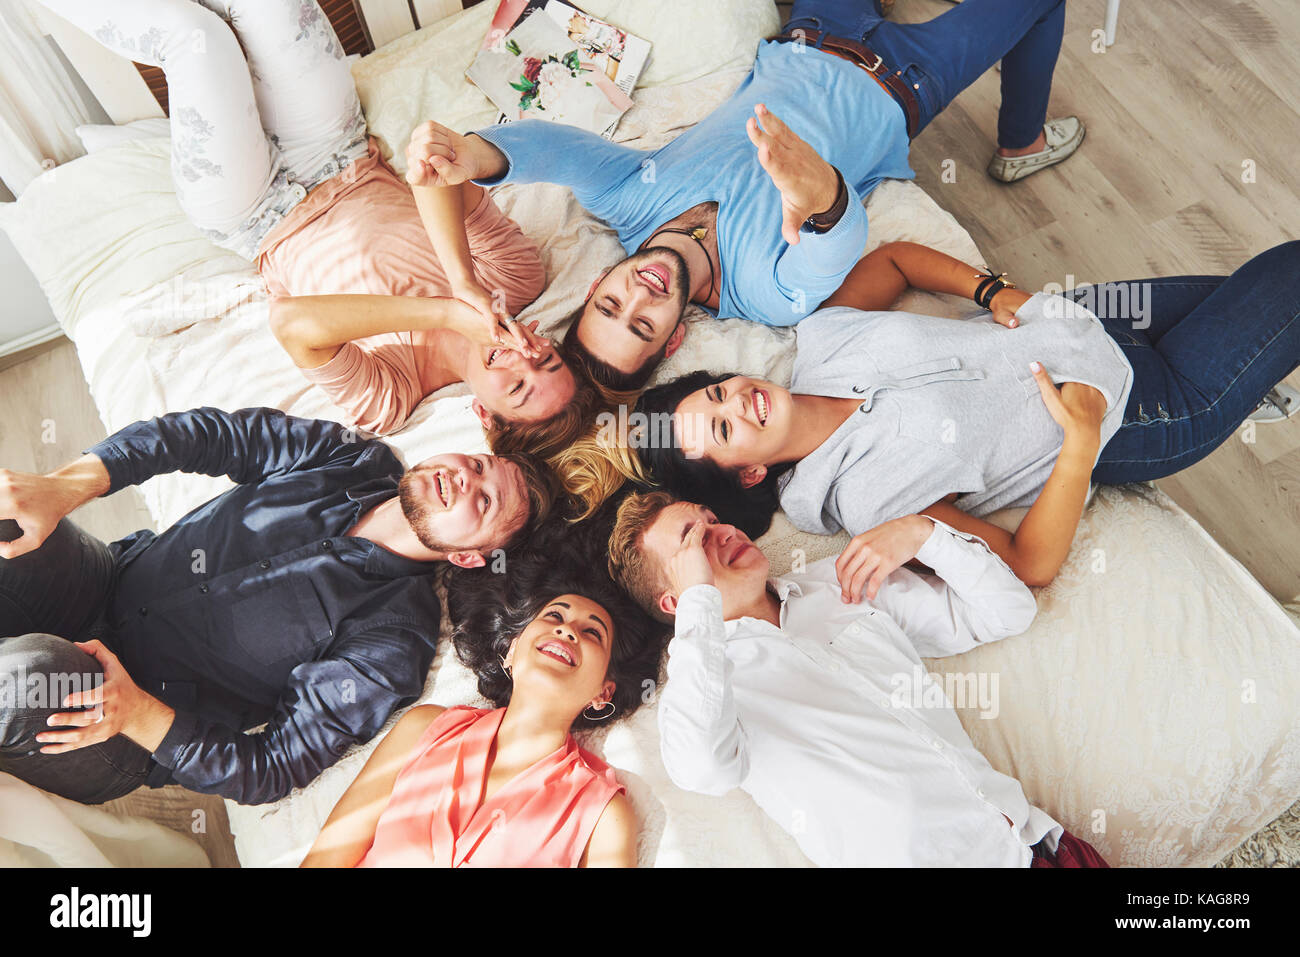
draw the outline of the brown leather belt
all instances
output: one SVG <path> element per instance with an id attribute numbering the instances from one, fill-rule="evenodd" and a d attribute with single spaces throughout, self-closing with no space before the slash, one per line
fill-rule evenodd
<path id="1" fill-rule="evenodd" d="M 769 39 L 778 42 L 801 42 L 852 63 L 863 69 L 897 101 L 905 114 L 907 131 L 909 139 L 916 135 L 920 112 L 913 87 L 902 80 L 901 71 L 892 71 L 884 63 L 883 58 L 864 45 L 850 39 L 801 28 L 797 37 L 790 34 L 783 34 Z"/>

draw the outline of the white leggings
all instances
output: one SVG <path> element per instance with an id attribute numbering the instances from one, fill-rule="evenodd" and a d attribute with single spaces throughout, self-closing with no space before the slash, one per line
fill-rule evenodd
<path id="1" fill-rule="evenodd" d="M 367 151 L 366 127 L 349 66 L 331 24 L 313 0 L 37 0 L 114 51 L 133 60 L 162 67 L 168 81 L 172 142 L 172 169 L 180 205 L 192 222 L 215 243 L 255 261 L 262 240 L 313 187 L 345 170 Z"/>

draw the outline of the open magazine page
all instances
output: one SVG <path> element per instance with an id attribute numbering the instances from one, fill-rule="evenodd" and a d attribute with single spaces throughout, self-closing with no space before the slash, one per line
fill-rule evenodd
<path id="1" fill-rule="evenodd" d="M 529 118 L 559 120 L 611 138 L 621 115 L 632 105 L 630 95 L 649 57 L 651 44 L 559 0 L 501 0 L 479 53 L 466 75 L 501 109 L 497 122 Z"/>
<path id="2" fill-rule="evenodd" d="M 548 0 L 545 6 L 545 13 L 564 29 L 571 40 L 578 45 L 583 60 L 596 66 L 626 94 L 630 96 L 649 56 L 650 50 L 649 42 L 594 17 L 560 0 Z"/>

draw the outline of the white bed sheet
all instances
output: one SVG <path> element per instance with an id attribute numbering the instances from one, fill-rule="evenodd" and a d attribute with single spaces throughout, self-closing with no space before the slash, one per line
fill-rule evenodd
<path id="1" fill-rule="evenodd" d="M 981 672 L 999 678 L 1001 713 L 994 721 L 960 709 L 963 723 L 994 766 L 1022 780 L 1028 796 L 1119 864 L 1211 864 L 1291 804 L 1300 788 L 1300 633 L 1259 585 L 1172 502 L 1152 489 L 1103 490 L 1089 510 L 1062 576 L 1039 596 L 1040 618 L 1026 635 L 931 665 L 937 671 Z M 168 195 L 167 142 L 157 140 L 106 149 L 48 174 L 0 219 L 44 285 L 76 346 L 101 415 L 111 431 L 144 417 L 203 404 L 227 408 L 271 404 L 299 415 L 337 417 L 337 411 L 301 378 L 266 328 L 266 299 L 251 268 L 203 242 Z M 690 794 L 673 787 L 661 766 L 653 705 L 587 741 L 618 769 L 642 822 L 640 861 L 648 865 L 806 865 L 791 838 L 739 791 L 720 799 Z M 551 287 L 527 312 L 549 331 L 578 304 L 593 273 L 621 258 L 620 244 L 560 187 L 499 188 L 495 198 L 543 248 Z M 484 6 L 395 43 L 357 64 L 356 77 L 375 132 L 397 143 L 428 108 L 427 94 L 443 89 Z M 375 742 L 353 750 L 310 786 L 263 808 L 227 805 L 241 861 L 247 866 L 296 864 Z M 730 357 L 734 369 L 788 382 L 793 334 L 739 321 L 712 321 L 697 312 L 684 347 L 658 374 L 662 379 Z M 745 75 L 728 47 L 719 68 L 686 82 L 640 90 L 617 139 L 648 149 L 706 115 Z M 914 184 L 888 180 L 869 198 L 870 247 L 889 240 L 912 239 L 982 264 L 970 236 Z M 486 445 L 460 386 L 423 402 L 408 427 L 389 439 L 409 463 L 443 450 L 481 451 Z M 151 514 L 162 528 L 227 486 L 220 478 L 161 476 L 142 487 Z M 763 542 L 776 571 L 833 552 L 842 540 L 802 535 L 780 520 Z M 472 678 L 443 645 L 421 701 L 476 703 Z M 910 293 L 902 305 L 914 311 L 956 316 L 964 304 Z M 761 3 L 727 0 L 754 8 L 748 48 L 771 27 Z M 471 99 L 447 107 L 468 123 L 484 107 Z"/>

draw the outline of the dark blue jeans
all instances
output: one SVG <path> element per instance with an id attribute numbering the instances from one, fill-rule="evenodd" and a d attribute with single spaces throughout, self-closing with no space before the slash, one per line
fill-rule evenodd
<path id="1" fill-rule="evenodd" d="M 62 698 L 70 691 L 87 690 L 103 678 L 98 662 L 72 643 L 96 636 L 114 583 L 114 563 L 108 547 L 65 518 L 40 548 L 15 559 L 0 559 L 0 769 L 51 793 L 86 803 L 101 803 L 124 795 L 144 784 L 152 760 L 148 752 L 121 734 L 103 743 L 56 755 L 41 754 L 35 735 L 48 729 L 48 716 L 63 711 Z"/>
<path id="2" fill-rule="evenodd" d="M 1172 474 L 1201 460 L 1230 437 L 1271 389 L 1300 365 L 1300 241 L 1292 241 L 1262 252 L 1227 277 L 1188 276 L 1102 284 L 1073 291 L 1072 296 L 1094 310 L 1133 366 L 1134 380 L 1121 428 L 1102 450 L 1093 478 L 1108 485 L 1151 480 Z"/>
<path id="3" fill-rule="evenodd" d="M 899 24 L 882 19 L 873 0 L 796 0 L 786 30 L 809 29 L 858 41 L 870 47 L 915 90 L 920 110 L 917 134 L 962 91 L 996 63 L 1002 61 L 1001 85 L 1002 99 L 998 124 L 998 145 L 1010 149 L 1027 147 L 1039 136 L 1046 118 L 1052 77 L 1062 41 L 1065 16 L 1065 0 L 968 0 L 924 24 Z"/>

